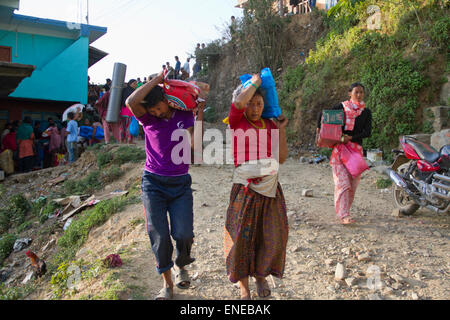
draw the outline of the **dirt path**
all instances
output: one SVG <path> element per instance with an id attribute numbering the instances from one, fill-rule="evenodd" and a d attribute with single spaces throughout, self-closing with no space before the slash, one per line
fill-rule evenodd
<path id="1" fill-rule="evenodd" d="M 391 193 L 383 192 L 375 188 L 375 182 L 380 175 L 373 171 L 364 174 L 352 209 L 352 215 L 359 222 L 353 226 L 342 226 L 337 224 L 333 204 L 333 186 L 331 168 L 328 164 L 303 164 L 291 158 L 281 168 L 280 180 L 286 197 L 290 227 L 285 274 L 284 279 L 269 278 L 273 299 L 450 299 L 449 216 L 437 215 L 427 211 L 420 211 L 412 217 L 393 217 L 391 213 L 393 208 Z M 228 280 L 226 276 L 222 242 L 225 217 L 231 185 L 232 166 L 193 166 L 190 170 L 193 179 L 194 199 L 194 222 L 195 242 L 193 248 L 193 256 L 197 260 L 187 268 L 194 280 L 190 289 L 186 290 L 175 289 L 175 299 L 237 299 L 240 290 Z M 101 258 L 111 253 L 120 252 L 124 262 L 123 268 L 118 269 L 119 278 L 129 288 L 122 299 L 152 299 L 159 290 L 162 283 L 155 270 L 155 261 L 143 221 L 144 216 L 142 204 L 128 206 L 125 211 L 117 214 L 104 225 L 92 231 L 87 242 L 77 256 L 88 260 Z M 381 289 L 373 292 L 367 286 L 376 275 L 369 273 L 368 268 L 374 264 L 380 271 Z M 337 282 L 335 278 L 336 263 L 342 263 L 345 267 L 345 280 Z M 139 179 L 140 169 L 135 167 L 126 180 Z M 314 197 L 301 197 L 301 189 L 313 189 Z M 358 261 L 356 254 L 369 254 L 369 261 Z"/>

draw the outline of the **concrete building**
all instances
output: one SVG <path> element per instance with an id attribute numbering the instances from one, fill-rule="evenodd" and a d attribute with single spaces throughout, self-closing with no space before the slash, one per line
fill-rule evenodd
<path id="1" fill-rule="evenodd" d="M 0 129 L 5 121 L 21 120 L 26 116 L 30 116 L 35 120 L 46 121 L 49 116 L 55 117 L 71 105 L 75 103 L 87 104 L 88 86 L 88 68 L 108 54 L 90 45 L 107 32 L 107 28 L 95 26 L 15 14 L 14 10 L 19 9 L 19 0 L 0 0 L 0 81 L 3 85 L 4 90 L 0 91 Z"/>

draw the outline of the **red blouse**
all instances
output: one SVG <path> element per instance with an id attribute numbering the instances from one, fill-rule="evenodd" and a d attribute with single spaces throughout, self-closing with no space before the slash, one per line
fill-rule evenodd
<path id="1" fill-rule="evenodd" d="M 10 132 L 3 138 L 2 143 L 2 151 L 8 149 L 13 151 L 13 152 L 17 150 L 16 136 L 16 132 Z"/>
<path id="2" fill-rule="evenodd" d="M 234 163 L 236 168 L 243 163 L 251 160 L 268 159 L 272 157 L 272 147 L 271 138 L 274 133 L 272 130 L 279 130 L 271 119 L 264 119 L 251 123 L 247 119 L 244 114 L 245 109 L 239 110 L 232 103 L 228 118 L 233 140 L 232 139 L 234 158 Z"/>

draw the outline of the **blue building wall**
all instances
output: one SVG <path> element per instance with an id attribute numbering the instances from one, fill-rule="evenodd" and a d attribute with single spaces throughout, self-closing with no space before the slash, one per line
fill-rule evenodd
<path id="1" fill-rule="evenodd" d="M 31 77 L 24 79 L 14 92 L 9 96 L 13 97 L 69 101 L 78 101 L 83 104 L 87 103 L 88 67 L 88 62 L 89 40 L 87 36 L 82 36 L 76 40 L 56 37 L 0 30 L 0 45 L 12 47 L 12 62 L 17 63 L 36 65 L 36 68 Z"/>

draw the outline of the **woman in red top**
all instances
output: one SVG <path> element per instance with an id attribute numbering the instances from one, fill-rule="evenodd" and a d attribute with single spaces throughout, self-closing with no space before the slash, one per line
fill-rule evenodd
<path id="1" fill-rule="evenodd" d="M 231 107 L 229 118 L 230 129 L 232 130 L 235 168 L 229 206 L 227 214 L 224 239 L 227 274 L 232 283 L 240 282 L 241 291 L 241 299 L 251 299 L 248 276 L 256 277 L 257 293 L 259 297 L 266 297 L 271 294 L 266 277 L 272 275 L 281 278 L 284 271 L 286 248 L 288 236 L 288 226 L 285 202 L 281 186 L 278 182 L 278 165 L 286 160 L 288 153 L 285 130 L 288 120 L 282 115 L 275 121 L 260 118 L 264 108 L 264 101 L 261 92 L 258 88 L 261 83 L 260 75 L 254 75 L 249 86 L 240 92 Z"/>
<path id="2" fill-rule="evenodd" d="M 2 141 L 2 152 L 8 149 L 14 152 L 17 150 L 16 133 L 15 127 L 11 127 L 11 128 L 8 134 L 6 134 Z"/>

